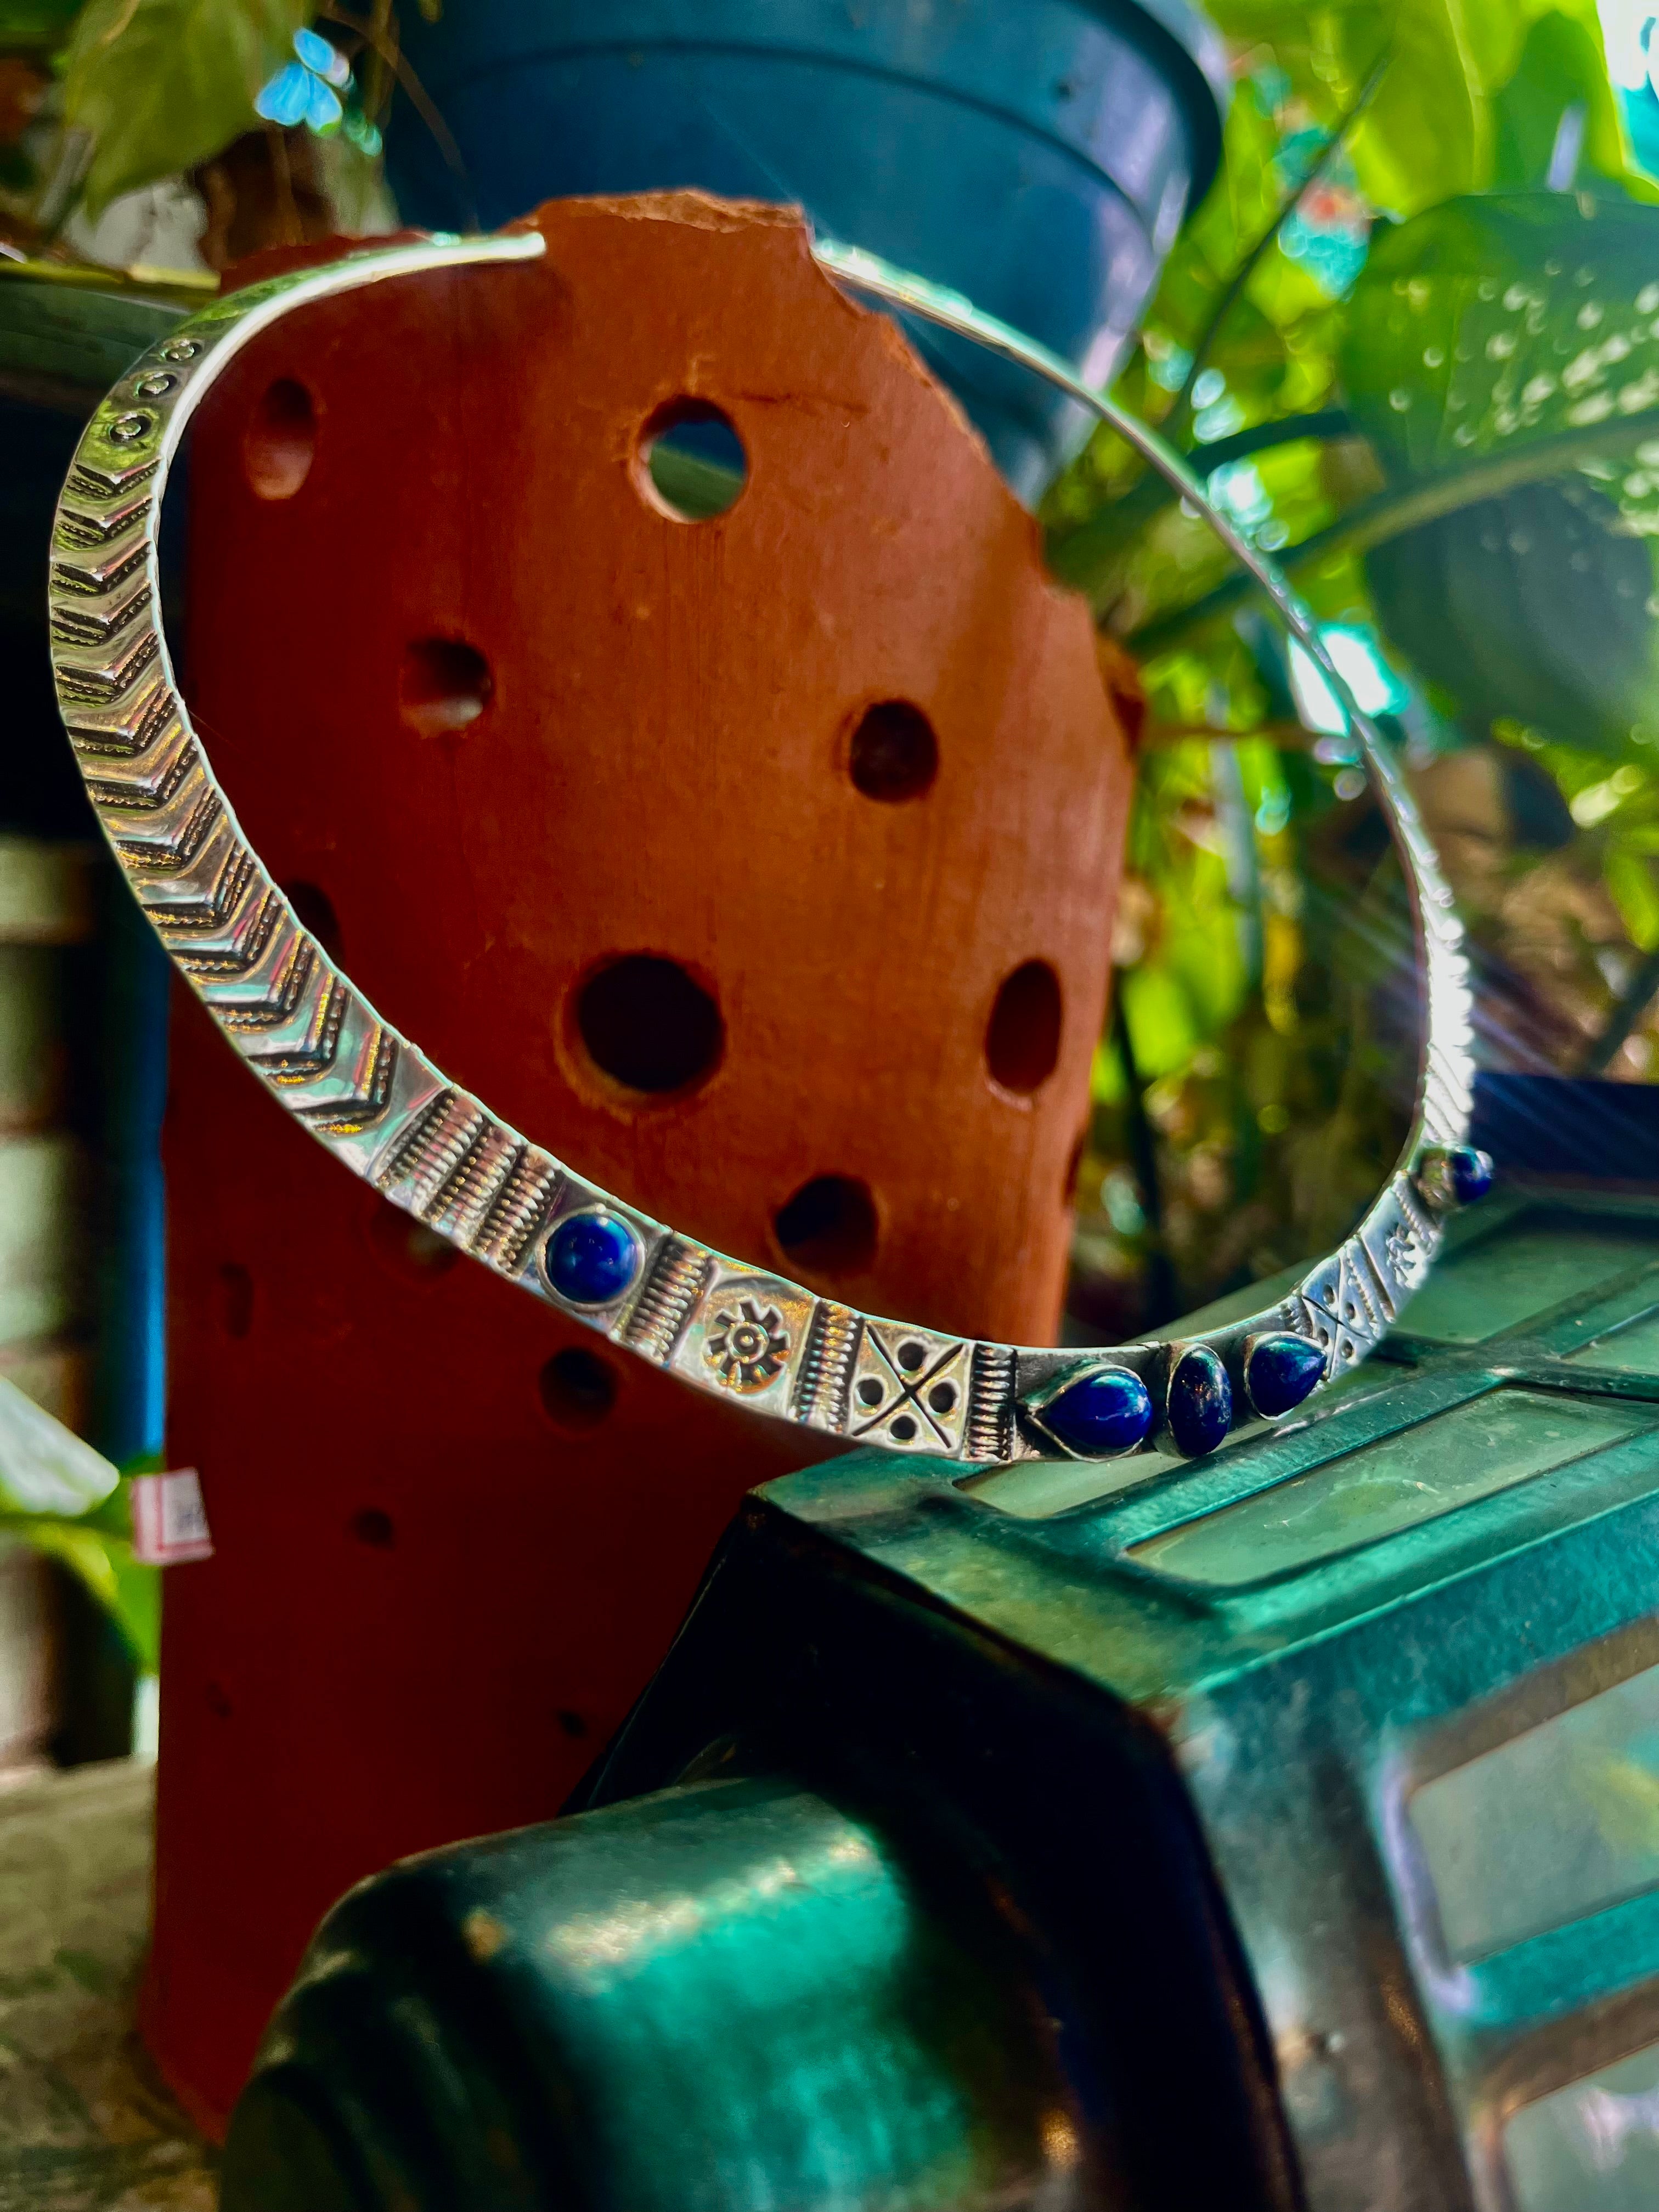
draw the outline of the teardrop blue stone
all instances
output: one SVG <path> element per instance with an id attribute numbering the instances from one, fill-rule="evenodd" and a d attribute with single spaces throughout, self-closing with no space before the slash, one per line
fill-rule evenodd
<path id="1" fill-rule="evenodd" d="M 622 1296 L 633 1282 L 640 1263 L 639 1246 L 629 1226 L 619 1218 L 598 1209 L 574 1213 L 560 1223 L 546 1243 L 544 1262 L 548 1279 L 560 1296 L 574 1304 L 595 1307 L 607 1304 Z"/>
<path id="2" fill-rule="evenodd" d="M 1245 1361 L 1245 1386 L 1252 1408 L 1265 1418 L 1277 1419 L 1301 1404 L 1319 1383 L 1324 1373 L 1325 1356 L 1320 1346 L 1306 1338 L 1287 1333 L 1259 1335 L 1249 1340 Z"/>
<path id="3" fill-rule="evenodd" d="M 1133 1449 L 1144 1440 L 1152 1425 L 1153 1412 L 1150 1394 L 1140 1376 L 1127 1368 L 1104 1367 L 1085 1374 L 1040 1408 L 1036 1418 L 1069 1450 L 1083 1458 L 1109 1457 Z"/>
<path id="4" fill-rule="evenodd" d="M 1170 1381 L 1167 1402 L 1169 1428 L 1176 1448 L 1184 1456 L 1197 1457 L 1215 1449 L 1225 1437 L 1232 1422 L 1232 1393 L 1225 1367 L 1218 1354 L 1209 1346 L 1197 1345 L 1188 1347 L 1176 1360 Z"/>

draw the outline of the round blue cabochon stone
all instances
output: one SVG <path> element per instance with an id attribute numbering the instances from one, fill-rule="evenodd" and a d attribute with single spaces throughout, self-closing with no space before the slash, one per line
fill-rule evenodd
<path id="1" fill-rule="evenodd" d="M 1454 1194 L 1460 1206 L 1473 1204 L 1486 1195 L 1492 1186 L 1493 1170 L 1492 1159 L 1486 1153 L 1473 1146 L 1457 1146 L 1448 1154 L 1448 1169 Z"/>
<path id="2" fill-rule="evenodd" d="M 1200 1345 L 1189 1347 L 1177 1358 L 1170 1381 L 1167 1405 L 1169 1426 L 1176 1447 L 1186 1456 L 1199 1456 L 1214 1449 L 1225 1438 L 1231 1423 L 1232 1406 L 1231 1389 L 1224 1363 L 1212 1347 Z"/>
<path id="3" fill-rule="evenodd" d="M 1128 1369 L 1106 1368 L 1085 1375 L 1049 1401 L 1041 1410 L 1042 1423 L 1070 1450 L 1085 1458 L 1110 1456 L 1134 1449 L 1146 1437 L 1153 1419 L 1151 1397 L 1143 1379 Z"/>
<path id="4" fill-rule="evenodd" d="M 629 1225 L 615 1216 L 596 1211 L 574 1214 L 558 1224 L 547 1241 L 544 1263 L 549 1280 L 560 1296 L 575 1304 L 599 1306 L 613 1302 L 631 1285 L 639 1267 L 639 1247 Z"/>

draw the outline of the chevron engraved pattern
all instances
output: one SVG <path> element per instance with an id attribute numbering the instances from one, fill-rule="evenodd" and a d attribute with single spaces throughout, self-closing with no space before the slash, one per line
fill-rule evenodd
<path id="1" fill-rule="evenodd" d="M 383 1195 L 501 1274 L 696 1387 L 817 1429 L 930 1458 L 981 1464 L 1059 1454 L 1043 1424 L 1018 1419 L 1023 1401 L 1107 1360 L 1156 1381 L 1166 1349 L 1156 1342 L 1077 1355 L 971 1341 L 866 1315 L 687 1239 L 586 1183 L 451 1081 L 384 1020 L 310 934 L 246 841 L 179 696 L 161 622 L 157 532 L 169 471 L 192 412 L 222 368 L 259 331 L 313 301 L 422 270 L 535 258 L 545 247 L 532 230 L 491 240 L 434 241 L 366 252 L 218 299 L 140 359 L 101 404 L 85 431 L 57 508 L 49 571 L 49 626 L 55 681 L 65 729 L 107 840 L 163 945 L 246 1065 L 295 1119 Z M 1321 1345 L 1328 1374 L 1368 1354 L 1421 1278 L 1443 1234 L 1439 1211 L 1419 1173 L 1429 1149 L 1465 1141 L 1472 1076 L 1469 970 L 1449 894 L 1402 778 L 1376 732 L 1355 717 L 1378 791 L 1406 863 L 1425 979 L 1425 1024 L 1418 1119 L 1398 1170 L 1355 1234 L 1285 1301 L 1206 1338 L 1237 1375 L 1251 1331 L 1288 1328 Z M 616 1237 L 613 1216 L 628 1225 L 633 1275 L 606 1304 L 562 1299 L 546 1258 L 575 1215 Z M 1304 641 L 1318 641 L 1271 562 L 1242 555 Z M 886 272 L 886 295 L 940 320 L 937 298 L 916 280 Z M 1137 424 L 1131 441 L 1216 519 L 1158 441 Z M 945 318 L 983 339 L 973 311 L 957 302 Z"/>
<path id="2" fill-rule="evenodd" d="M 168 684 L 157 675 L 146 684 L 136 697 L 115 705 L 96 698 L 64 716 L 67 732 L 87 774 L 87 762 L 101 763 L 102 756 L 120 762 L 142 762 L 166 731 L 185 731 L 179 706 Z M 65 693 L 66 678 L 59 674 L 60 697 Z M 112 771 L 100 764 L 96 772 L 106 775 Z"/>
<path id="3" fill-rule="evenodd" d="M 88 792 L 100 807 L 125 808 L 144 814 L 169 805 L 200 761 L 193 739 L 174 717 L 161 743 L 152 744 L 135 757 L 88 764 L 85 774 Z"/>
<path id="4" fill-rule="evenodd" d="M 106 483 L 78 471 L 70 479 L 55 522 L 52 544 L 61 553 L 91 553 L 101 557 L 91 562 L 53 563 L 52 581 L 70 589 L 105 590 L 144 565 L 148 541 L 143 529 L 152 501 L 149 489 L 112 490 Z M 102 581 L 86 582 L 86 578 L 101 574 Z M 95 507 L 83 504 L 88 500 L 98 502 Z"/>
<path id="5" fill-rule="evenodd" d="M 83 600 L 76 595 L 76 586 L 64 584 L 61 571 L 54 571 L 54 582 L 61 596 L 54 604 L 49 624 L 51 636 L 65 643 L 104 649 L 144 617 L 151 603 L 149 582 L 141 580 L 125 592 L 104 591 Z"/>
<path id="6" fill-rule="evenodd" d="M 53 586 L 65 593 L 104 598 L 143 571 L 146 557 L 143 532 L 129 527 L 133 516 L 131 511 L 99 544 L 100 557 L 71 562 L 59 559 L 52 564 L 51 576 Z M 58 532 L 58 543 L 64 542 L 62 525 Z M 148 503 L 146 500 L 137 512 L 140 518 Z"/>

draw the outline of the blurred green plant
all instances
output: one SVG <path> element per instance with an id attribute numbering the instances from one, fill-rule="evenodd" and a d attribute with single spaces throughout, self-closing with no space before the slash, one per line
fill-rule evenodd
<path id="1" fill-rule="evenodd" d="M 0 1531 L 58 1560 L 76 1576 L 116 1622 L 138 1674 L 150 1674 L 159 1671 L 160 1577 L 157 1568 L 135 1560 L 132 1552 L 130 1496 L 131 1474 L 140 1470 L 126 1470 L 119 1486 L 102 1504 L 76 1518 L 55 1515 L 0 1515 Z"/>
<path id="2" fill-rule="evenodd" d="M 159 1578 L 156 1570 L 133 1558 L 130 1480 L 147 1466 L 119 1471 L 10 1383 L 0 1377 L 0 1541 L 21 1542 L 56 1559 L 76 1576 L 115 1620 L 139 1674 L 155 1673 L 159 1652 Z"/>
<path id="3" fill-rule="evenodd" d="M 362 15 L 331 0 L 0 0 L 0 217 L 14 240 L 35 252 L 50 244 L 76 210 L 94 222 L 122 195 L 199 170 L 244 139 L 331 143 L 343 165 L 335 187 L 349 201 L 369 188 L 380 145 L 380 125 L 393 80 L 400 76 L 423 112 L 428 104 L 400 61 L 393 0 L 370 0 Z M 292 198 L 283 157 L 275 155 L 281 196 Z M 319 19 L 330 27 L 326 39 L 311 27 Z"/>
<path id="4" fill-rule="evenodd" d="M 291 57 L 293 36 L 314 14 L 314 0 L 88 0 L 75 18 L 62 54 L 64 119 L 70 131 L 86 134 L 91 154 L 79 187 L 88 214 L 95 218 L 118 194 L 204 162 L 258 123 L 254 103 L 263 87 Z"/>
<path id="5" fill-rule="evenodd" d="M 1476 937 L 1488 1057 L 1513 1065 L 1646 1073 L 1658 1058 L 1650 1002 L 1659 986 L 1659 699 L 1653 547 L 1659 516 L 1659 190 L 1633 164 L 1592 0 L 1413 0 L 1317 9 L 1268 0 L 1220 0 L 1210 9 L 1233 45 L 1235 82 L 1221 178 L 1179 240 L 1116 392 L 1190 455 L 1217 503 L 1288 568 L 1401 744 Z M 1075 1324 L 1088 1334 L 1149 1326 L 1250 1277 L 1273 1273 L 1344 1231 L 1402 1135 L 1412 1076 L 1412 946 L 1398 888 L 1337 702 L 1285 644 L 1208 528 L 1116 439 L 1103 433 L 1053 489 L 1044 510 L 1053 562 L 1140 664 L 1150 714 L 1119 943 L 1120 1012 L 1097 1063 L 1095 1137 L 1081 1172 Z"/>

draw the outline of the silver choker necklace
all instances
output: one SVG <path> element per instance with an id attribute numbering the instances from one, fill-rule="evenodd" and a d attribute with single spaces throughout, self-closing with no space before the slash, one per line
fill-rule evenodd
<path id="1" fill-rule="evenodd" d="M 1392 1176 L 1354 1233 L 1279 1301 L 1222 1330 L 1079 1352 L 977 1341 L 868 1314 L 710 1249 L 608 1194 L 495 1116 L 384 1020 L 305 927 L 242 834 L 179 696 L 161 619 L 157 533 L 167 475 L 193 411 L 234 356 L 276 319 L 313 302 L 420 270 L 535 258 L 546 249 L 538 231 L 489 240 L 438 240 L 365 252 L 254 286 L 212 304 L 149 349 L 101 404 L 82 439 L 56 514 L 50 592 L 52 653 L 62 714 L 102 828 L 160 939 L 227 1037 L 284 1108 L 359 1176 L 459 1248 L 552 1306 L 701 1389 L 836 1437 L 971 1464 L 1116 1455 L 1153 1448 L 1201 1455 L 1243 1424 L 1282 1419 L 1372 1351 L 1432 1262 L 1448 1211 L 1485 1191 L 1492 1166 L 1467 1144 L 1472 1078 L 1469 973 L 1449 888 L 1387 744 L 1354 703 L 1312 617 L 1279 570 L 1216 509 L 1193 471 L 1146 426 L 1084 385 L 1063 361 L 961 300 L 860 252 L 818 240 L 815 257 L 836 280 L 986 346 L 1048 380 L 1109 424 L 1171 483 L 1255 578 L 1346 710 L 1403 862 L 1425 979 L 1425 1028 L 1412 1131 Z"/>

